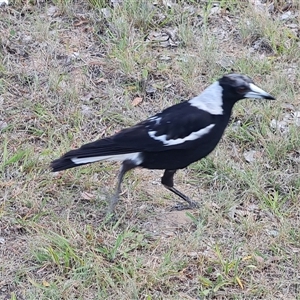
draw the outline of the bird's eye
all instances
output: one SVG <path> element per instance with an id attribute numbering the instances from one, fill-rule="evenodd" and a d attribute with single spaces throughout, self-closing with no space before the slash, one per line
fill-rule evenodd
<path id="1" fill-rule="evenodd" d="M 248 89 L 245 87 L 238 87 L 237 90 L 237 92 L 242 94 L 246 92 Z"/>

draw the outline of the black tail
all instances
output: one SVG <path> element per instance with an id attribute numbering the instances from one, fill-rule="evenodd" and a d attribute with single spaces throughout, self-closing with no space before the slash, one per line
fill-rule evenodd
<path id="1" fill-rule="evenodd" d="M 92 158 L 97 157 L 105 156 L 107 160 L 107 156 L 111 156 L 128 153 L 135 152 L 131 149 L 125 148 L 119 146 L 110 138 L 107 138 L 90 143 L 84 145 L 77 149 L 69 151 L 70 152 L 65 153 L 62 157 L 51 162 L 50 166 L 53 172 L 55 172 L 64 170 L 82 165 L 88 164 L 94 162 Z M 78 162 L 78 159 L 83 159 L 87 157 L 87 162 L 82 161 Z M 89 157 L 92 160 L 88 161 Z"/>
<path id="2" fill-rule="evenodd" d="M 82 165 L 88 164 L 88 162 L 86 163 L 74 163 L 72 159 L 77 158 L 86 158 L 98 156 L 105 155 L 105 151 L 100 143 L 100 142 L 104 140 L 100 140 L 98 141 L 86 144 L 77 149 L 69 151 L 59 158 L 51 162 L 50 166 L 52 170 L 52 172 L 55 172 L 64 170 Z M 104 145 L 105 147 L 105 143 L 103 143 Z"/>
<path id="3" fill-rule="evenodd" d="M 75 167 L 82 165 L 84 164 L 77 164 L 73 163 L 71 159 L 69 158 L 64 158 L 64 156 L 51 162 L 50 167 L 52 172 L 56 172 L 64 170 Z"/>

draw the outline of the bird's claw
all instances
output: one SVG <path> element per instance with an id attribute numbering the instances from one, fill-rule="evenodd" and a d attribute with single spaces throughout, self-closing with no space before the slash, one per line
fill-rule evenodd
<path id="1" fill-rule="evenodd" d="M 192 203 L 189 203 L 189 205 L 180 204 L 182 203 L 176 205 L 171 208 L 171 211 L 179 211 L 193 209 L 198 208 L 200 207 L 198 203 L 196 202 L 190 202 Z"/>

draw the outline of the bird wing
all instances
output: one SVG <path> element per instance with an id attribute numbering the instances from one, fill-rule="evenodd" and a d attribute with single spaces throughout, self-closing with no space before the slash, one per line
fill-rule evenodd
<path id="1" fill-rule="evenodd" d="M 195 146 L 194 142 L 205 137 L 212 129 L 215 125 L 217 116 L 213 115 L 206 111 L 192 106 L 187 102 L 183 102 L 167 109 L 130 128 L 124 129 L 112 136 L 83 145 L 79 148 L 65 153 L 60 159 L 53 162 L 53 169 L 58 170 L 65 168 L 65 161 L 73 160 L 68 166 L 69 169 L 75 165 L 89 163 L 97 160 L 118 158 L 123 159 L 120 155 L 133 153 L 131 154 L 138 155 L 139 152 L 157 152 L 178 149 L 189 149 Z M 74 158 L 79 159 L 87 158 L 86 162 L 74 163 Z"/>
<path id="2" fill-rule="evenodd" d="M 131 151 L 143 151 L 156 152 L 177 149 L 188 149 L 189 147 L 193 147 L 193 141 L 200 139 L 212 130 L 215 125 L 215 116 L 203 110 L 191 106 L 187 101 L 168 108 L 152 117 L 132 127 L 123 130 L 111 137 L 115 145 L 119 148 L 127 149 Z"/>

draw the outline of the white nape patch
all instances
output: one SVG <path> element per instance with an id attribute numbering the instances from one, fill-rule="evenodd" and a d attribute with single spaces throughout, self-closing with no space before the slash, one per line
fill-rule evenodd
<path id="1" fill-rule="evenodd" d="M 220 85 L 218 81 L 216 81 L 205 89 L 201 94 L 195 97 L 188 101 L 191 105 L 207 112 L 211 114 L 217 115 L 221 115 L 223 114 L 223 110 L 222 106 L 223 104 L 222 95 L 223 89 L 221 85 Z"/>
<path id="2" fill-rule="evenodd" d="M 216 124 L 212 124 L 195 132 L 193 132 L 184 138 L 171 139 L 169 140 L 166 139 L 167 135 L 156 136 L 156 131 L 152 131 L 148 132 L 149 136 L 154 139 L 162 142 L 165 146 L 169 146 L 181 144 L 187 141 L 190 141 L 195 140 L 200 138 L 209 132 L 215 125 Z"/>
<path id="3" fill-rule="evenodd" d="M 264 98 L 264 96 L 270 96 L 269 94 L 260 88 L 255 85 L 251 83 L 250 82 L 249 87 L 252 90 L 245 94 L 246 99 L 247 98 Z"/>
<path id="4" fill-rule="evenodd" d="M 136 165 L 139 165 L 143 160 L 141 153 L 142 152 L 133 152 L 135 153 L 120 154 L 116 155 L 98 156 L 82 158 L 76 158 L 78 157 L 72 158 L 71 157 L 71 161 L 76 164 L 82 164 L 91 163 L 104 160 L 113 161 L 120 161 L 129 160 L 133 161 Z"/>

